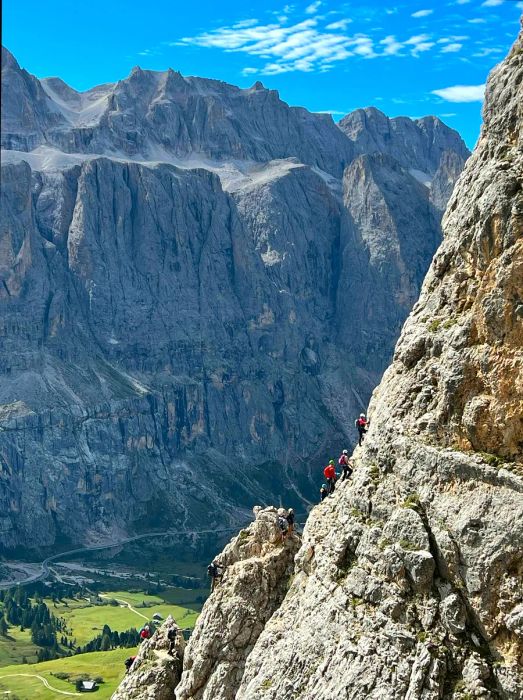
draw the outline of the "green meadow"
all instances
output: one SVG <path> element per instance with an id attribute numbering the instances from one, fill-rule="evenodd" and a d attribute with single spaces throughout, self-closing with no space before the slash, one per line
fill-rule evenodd
<path id="1" fill-rule="evenodd" d="M 101 677 L 104 681 L 96 692 L 95 698 L 110 698 L 124 673 L 123 660 L 136 652 L 134 648 L 118 648 L 104 652 L 84 653 L 35 664 L 38 647 L 32 643 L 30 630 L 21 631 L 19 627 L 10 626 L 6 637 L 0 637 L 0 697 L 23 700 L 44 700 L 69 696 L 57 692 L 75 693 L 75 684 L 51 675 L 69 673 L 72 680 L 79 675 L 92 678 Z M 204 589 L 167 588 L 154 596 L 138 590 L 108 590 L 98 594 L 104 605 L 94 596 L 86 597 L 64 598 L 59 601 L 43 598 L 53 616 L 65 619 L 69 638 L 76 639 L 76 644 L 82 646 L 100 634 L 105 624 L 115 631 L 122 632 L 131 628 L 141 629 L 158 612 L 164 619 L 171 614 L 181 628 L 193 628 L 202 606 L 201 600 L 209 593 Z M 41 675 L 55 690 L 49 690 L 36 675 Z M 28 663 L 22 663 L 24 657 Z"/>
<path id="2" fill-rule="evenodd" d="M 83 645 L 101 633 L 104 625 L 108 625 L 113 630 L 121 632 L 134 627 L 138 629 L 151 620 L 154 614 L 159 613 L 164 620 L 169 614 L 173 616 L 179 626 L 183 628 L 193 628 L 202 605 L 193 600 L 203 592 L 180 589 L 172 589 L 165 592 L 166 597 L 170 597 L 173 602 L 166 602 L 163 591 L 160 595 L 148 595 L 142 592 L 110 591 L 101 594 L 103 601 L 116 600 L 119 605 L 95 605 L 86 600 L 69 599 L 56 603 L 49 599 L 44 599 L 50 610 L 55 616 L 64 618 L 78 644 Z"/>
<path id="3" fill-rule="evenodd" d="M 68 696 L 57 691 L 76 694 L 74 683 L 59 679 L 52 674 L 69 673 L 72 679 L 76 676 L 95 678 L 100 677 L 104 679 L 97 691 L 91 696 L 99 700 L 108 700 L 125 674 L 124 661 L 127 657 L 136 653 L 136 649 L 116 649 L 110 651 L 76 655 L 71 657 L 35 664 L 14 665 L 0 668 L 0 697 L 23 700 L 57 700 Z M 53 690 L 47 689 L 37 675 L 47 680 Z M 89 697 L 89 695 L 77 694 L 81 697 Z M 18 676 L 13 674 L 29 674 L 25 676 Z M 9 694 L 4 695 L 8 690 Z"/>

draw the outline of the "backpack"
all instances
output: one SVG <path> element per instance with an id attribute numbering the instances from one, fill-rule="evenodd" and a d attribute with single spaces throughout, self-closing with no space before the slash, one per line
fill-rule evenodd
<path id="1" fill-rule="evenodd" d="M 207 568 L 207 572 L 208 576 L 213 577 L 215 576 L 216 572 L 216 568 L 214 564 L 209 564 Z"/>
<path id="2" fill-rule="evenodd" d="M 278 521 L 279 527 L 282 532 L 286 532 L 288 528 L 288 522 L 286 518 L 282 516 L 281 515 L 278 519 Z"/>
<path id="3" fill-rule="evenodd" d="M 338 463 L 340 467 L 344 467 L 346 464 L 346 460 L 345 462 L 346 455 L 344 455 L 342 454 L 339 458 Z"/>

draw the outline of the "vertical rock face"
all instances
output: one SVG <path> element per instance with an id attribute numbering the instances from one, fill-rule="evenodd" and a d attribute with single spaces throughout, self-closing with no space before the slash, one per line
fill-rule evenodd
<path id="1" fill-rule="evenodd" d="M 521 427 L 521 318 L 518 310 L 523 297 L 522 254 L 522 124 L 523 34 L 507 58 L 490 76 L 486 91 L 485 121 L 480 140 L 452 198 L 444 221 L 445 237 L 424 284 L 421 296 L 403 331 L 392 363 L 370 405 L 372 425 L 363 445 L 355 452 L 356 470 L 352 481 L 340 484 L 334 495 L 312 510 L 305 529 L 290 590 L 263 629 L 247 659 L 235 700 L 287 699 L 466 700 L 472 697 L 515 700 L 523 697 L 523 489 Z M 198 633 L 205 638 L 204 619 Z"/>
<path id="2" fill-rule="evenodd" d="M 310 465 L 353 440 L 352 415 L 360 412 L 388 363 L 402 323 L 411 308 L 440 237 L 439 212 L 432 195 L 438 182 L 440 197 L 446 197 L 467 153 L 459 136 L 439 122 L 430 128 L 403 119 L 400 145 L 377 137 L 384 114 L 368 112 L 369 140 L 360 126 L 349 138 L 329 117 L 289 107 L 259 83 L 246 91 L 217 81 L 135 69 L 127 79 L 79 93 L 57 78 L 39 80 L 25 72 L 4 49 L 2 61 L 2 177 L 0 239 L 0 527 L 3 548 L 52 546 L 56 541 L 91 542 L 159 527 L 189 528 L 242 521 L 254 502 L 275 502 L 283 492 L 298 500 L 311 495 Z M 454 168 L 451 175 L 438 177 L 446 153 Z"/>

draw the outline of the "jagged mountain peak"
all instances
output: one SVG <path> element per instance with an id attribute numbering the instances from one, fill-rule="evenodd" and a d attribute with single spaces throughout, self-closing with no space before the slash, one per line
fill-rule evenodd
<path id="1" fill-rule="evenodd" d="M 2 59 L 1 57 L 2 70 L 12 68 L 20 70 L 20 67 L 14 56 L 6 47 L 2 46 Z"/>
<path id="2" fill-rule="evenodd" d="M 464 162 L 470 154 L 465 144 L 457 132 L 449 127 L 437 117 L 429 116 L 414 120 L 407 117 L 398 117 L 390 118 L 375 107 L 368 107 L 351 112 L 339 122 L 339 126 L 352 142 L 356 153 L 384 152 L 390 154 L 406 169 L 412 169 L 424 174 L 426 180 L 431 181 L 434 176 L 440 177 L 440 168 L 446 171 L 446 159 L 449 152 L 454 153 Z"/>

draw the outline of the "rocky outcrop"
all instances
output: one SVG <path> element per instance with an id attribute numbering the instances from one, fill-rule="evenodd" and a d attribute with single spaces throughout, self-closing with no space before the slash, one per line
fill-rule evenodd
<path id="1" fill-rule="evenodd" d="M 352 416 L 362 409 L 390 359 L 395 341 L 440 238 L 439 215 L 428 189 L 409 170 L 412 163 L 435 170 L 443 160 L 427 153 L 445 150 L 455 154 L 455 177 L 465 149 L 457 134 L 441 124 L 415 146 L 411 162 L 401 165 L 391 150 L 354 157 L 355 145 L 330 118 L 289 107 L 260 83 L 245 91 L 221 82 L 135 69 L 127 79 L 79 94 L 57 78 L 38 80 L 21 69 L 12 56 L 3 52 L 2 131 L 3 136 L 0 238 L 0 529 L 6 552 L 19 546 L 52 547 L 57 540 L 90 543 L 156 528 L 194 528 L 243 523 L 254 502 L 277 502 L 283 492 L 296 503 L 309 500 L 318 487 L 310 466 L 353 440 Z"/>
<path id="2" fill-rule="evenodd" d="M 301 540 L 295 532 L 289 533 L 283 541 L 278 524 L 278 515 L 275 507 L 257 511 L 255 521 L 231 542 L 217 559 L 218 564 L 224 568 L 224 575 L 204 606 L 188 645 L 184 658 L 182 679 L 176 690 L 176 700 L 232 700 L 241 682 L 246 659 L 252 650 L 264 626 L 283 599 L 288 589 L 293 568 L 295 555 Z"/>
<path id="3" fill-rule="evenodd" d="M 174 690 L 180 681 L 185 647 L 184 637 L 170 615 L 150 639 L 143 641 L 130 668 L 116 691 L 112 696 L 111 700 L 169 700 L 174 697 Z M 168 636 L 169 632 L 175 635 L 171 642 Z"/>
<path id="4" fill-rule="evenodd" d="M 521 195 L 523 33 L 505 61 L 490 76 L 486 92 L 485 121 L 477 149 L 467 166 L 444 218 L 445 238 L 431 266 L 419 300 L 403 330 L 393 361 L 370 404 L 371 428 L 361 448 L 356 448 L 354 479 L 339 484 L 334 494 L 312 510 L 305 528 L 289 592 L 265 625 L 247 659 L 235 700 L 359 699 L 390 700 L 469 700 L 473 698 L 516 700 L 523 696 L 523 638 L 521 621 L 523 605 L 523 454 L 518 420 L 521 416 L 521 321 L 517 310 L 523 297 Z M 204 638 L 205 620 L 199 632 Z"/>

